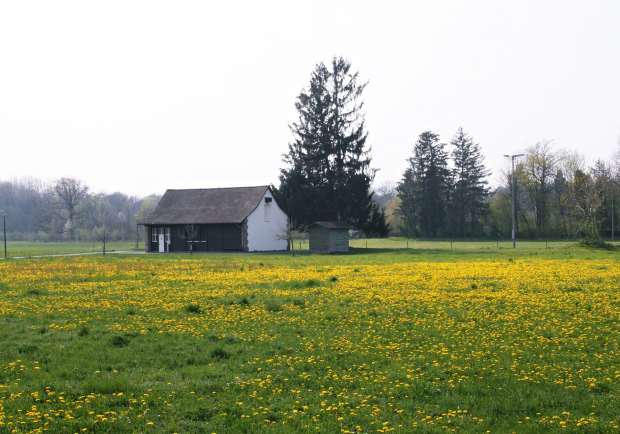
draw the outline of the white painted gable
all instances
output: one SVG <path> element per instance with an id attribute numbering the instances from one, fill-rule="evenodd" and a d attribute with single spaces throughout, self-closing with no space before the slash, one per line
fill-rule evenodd
<path id="1" fill-rule="evenodd" d="M 281 227 L 285 227 L 287 223 L 287 216 L 280 208 L 277 204 L 270 190 L 268 188 L 257 207 L 247 218 L 248 251 L 280 251 L 287 250 L 287 240 L 276 240 L 274 235 L 279 232 Z M 272 199 L 268 202 L 264 199 Z"/>

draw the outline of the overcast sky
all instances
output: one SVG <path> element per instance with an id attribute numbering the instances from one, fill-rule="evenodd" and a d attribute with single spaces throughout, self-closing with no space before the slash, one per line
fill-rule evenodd
<path id="1" fill-rule="evenodd" d="M 505 162 L 502 154 L 515 152 L 542 139 L 555 139 L 556 146 L 586 153 L 591 158 L 608 158 L 616 150 L 620 129 L 620 1 L 375 1 L 238 2 L 172 1 L 19 1 L 0 2 L 0 180 L 30 176 L 51 180 L 63 176 L 80 177 L 95 190 L 141 195 L 173 189 L 277 184 L 282 155 L 292 137 L 287 125 L 297 120 L 294 102 L 318 61 L 329 62 L 333 55 L 346 57 L 368 85 L 364 93 L 366 119 L 377 182 L 400 179 L 418 134 L 430 129 L 447 142 L 461 125 L 482 146 L 488 165 L 496 174 Z"/>

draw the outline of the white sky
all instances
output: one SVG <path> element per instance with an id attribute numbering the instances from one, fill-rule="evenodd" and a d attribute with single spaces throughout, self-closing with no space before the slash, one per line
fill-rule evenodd
<path id="1" fill-rule="evenodd" d="M 0 2 L 0 181 L 28 175 L 48 180 L 64 176 L 80 177 L 95 190 L 143 195 L 168 189 L 277 184 L 282 155 L 292 137 L 287 125 L 296 120 L 295 98 L 308 82 L 315 64 L 339 54 L 349 59 L 363 81 L 370 81 L 364 94 L 366 118 L 377 182 L 400 179 L 418 134 L 430 129 L 447 142 L 460 125 L 482 146 L 488 165 L 496 174 L 504 163 L 502 154 L 517 151 L 542 139 L 553 138 L 558 147 L 584 152 L 591 158 L 610 158 L 620 134 L 620 1 L 380 1 L 232 2 L 180 1 L 19 1 Z"/>

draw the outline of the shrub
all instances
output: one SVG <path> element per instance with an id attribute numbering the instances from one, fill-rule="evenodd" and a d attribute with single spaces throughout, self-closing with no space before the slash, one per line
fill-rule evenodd
<path id="1" fill-rule="evenodd" d="M 110 341 L 113 346 L 118 347 L 124 347 L 129 345 L 129 340 L 125 337 L 118 335 L 116 335 L 112 337 Z"/>
<path id="2" fill-rule="evenodd" d="M 201 308 L 200 308 L 199 304 L 195 303 L 194 303 L 186 306 L 185 309 L 188 313 L 195 313 L 197 314 L 202 312 Z"/>
<path id="3" fill-rule="evenodd" d="M 616 248 L 613 244 L 607 243 L 601 240 L 595 239 L 584 239 L 580 241 L 581 245 L 600 249 L 611 250 L 615 250 Z"/>
<path id="4" fill-rule="evenodd" d="M 247 306 L 251 304 L 248 298 L 246 297 L 242 297 L 240 301 L 238 303 L 241 305 L 243 305 Z"/>
<path id="5" fill-rule="evenodd" d="M 280 312 L 282 309 L 281 305 L 273 301 L 268 301 L 266 304 L 266 309 L 271 312 Z"/>
<path id="6" fill-rule="evenodd" d="M 295 289 L 309 288 L 318 286 L 322 285 L 320 281 L 316 279 L 308 279 L 310 280 L 303 281 L 293 280 L 291 281 L 286 283 L 286 286 Z"/>
<path id="7" fill-rule="evenodd" d="M 18 348 L 18 353 L 23 354 L 31 353 L 35 352 L 38 348 L 36 345 L 31 344 L 23 344 L 25 345 L 20 345 Z"/>
<path id="8" fill-rule="evenodd" d="M 84 394 L 109 394 L 121 392 L 125 393 L 125 392 L 129 391 L 129 383 L 126 378 L 118 376 L 113 377 L 103 378 L 90 378 L 86 380 L 81 384 L 82 392 Z"/>
<path id="9" fill-rule="evenodd" d="M 89 330 L 86 325 L 83 324 L 78 331 L 78 336 L 81 337 L 87 336 L 89 334 Z"/>
<path id="10" fill-rule="evenodd" d="M 199 408 L 185 411 L 184 414 L 184 418 L 193 421 L 201 422 L 205 422 L 209 421 L 209 420 L 218 413 L 213 409 L 209 409 L 202 407 Z"/>
<path id="11" fill-rule="evenodd" d="M 230 354 L 226 351 L 220 348 L 215 348 L 215 349 L 211 351 L 211 357 L 217 359 L 228 359 L 230 358 Z"/>

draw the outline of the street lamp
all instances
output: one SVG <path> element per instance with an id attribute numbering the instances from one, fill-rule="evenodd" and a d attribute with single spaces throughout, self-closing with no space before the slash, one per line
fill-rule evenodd
<path id="1" fill-rule="evenodd" d="M 615 212 L 614 207 L 614 187 L 613 182 L 612 180 L 611 199 L 611 240 L 615 242 L 615 237 L 614 230 L 615 232 L 614 216 Z"/>
<path id="2" fill-rule="evenodd" d="M 504 157 L 511 158 L 512 162 L 512 195 L 511 193 L 512 199 L 512 234 L 513 248 L 516 248 L 516 243 L 515 234 L 516 230 L 515 226 L 516 224 L 515 209 L 515 184 L 516 182 L 514 174 L 515 169 L 514 166 L 515 158 L 525 155 L 523 154 L 518 154 L 516 155 L 503 155 Z"/>
<path id="3" fill-rule="evenodd" d="M 139 239 L 138 220 L 138 216 L 137 214 L 133 216 L 136 218 L 136 250 L 140 249 L 139 248 Z"/>
<path id="4" fill-rule="evenodd" d="M 7 253 L 6 226 L 6 217 L 5 212 L 4 210 L 0 210 L 0 213 L 2 213 L 3 219 L 3 230 L 4 250 L 4 258 L 7 259 Z"/>

